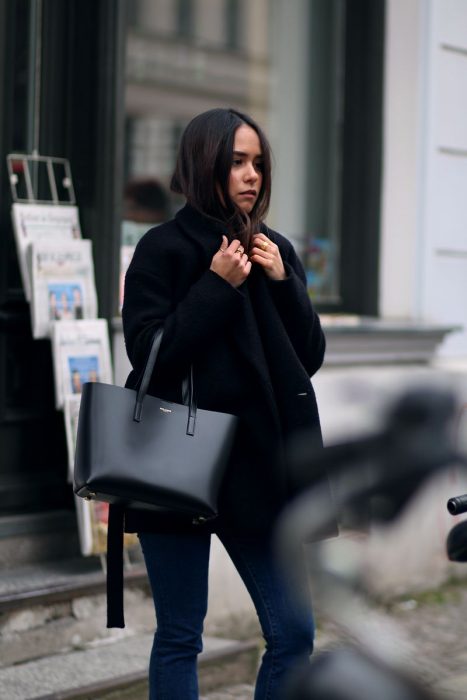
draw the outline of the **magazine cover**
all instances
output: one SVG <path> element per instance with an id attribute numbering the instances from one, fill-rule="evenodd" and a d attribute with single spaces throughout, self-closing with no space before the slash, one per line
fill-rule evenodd
<path id="1" fill-rule="evenodd" d="M 66 394 L 81 394 L 82 387 L 85 382 L 96 381 L 107 383 L 113 383 L 108 328 L 105 318 L 92 320 L 60 320 L 51 322 L 52 351 L 54 372 L 56 407 L 59 409 L 64 407 L 65 398 Z"/>
<path id="2" fill-rule="evenodd" d="M 31 302 L 31 285 L 28 272 L 27 259 L 27 248 L 33 242 L 45 239 L 51 241 L 77 239 L 81 239 L 81 232 L 79 220 L 78 208 L 72 205 L 25 204 L 15 203 L 12 206 L 12 217 L 14 234 L 20 269 L 26 299 Z"/>
<path id="3" fill-rule="evenodd" d="M 50 336 L 50 325 L 52 321 L 93 319 L 97 318 L 97 298 L 94 279 L 94 270 L 92 254 L 92 245 L 90 240 L 68 240 L 70 241 L 52 243 L 45 241 L 32 242 L 29 246 L 27 256 L 32 291 L 31 302 L 31 317 L 33 338 L 41 338 Z"/>

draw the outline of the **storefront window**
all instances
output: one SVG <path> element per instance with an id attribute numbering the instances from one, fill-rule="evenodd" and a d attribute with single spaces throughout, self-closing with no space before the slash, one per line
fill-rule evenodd
<path id="1" fill-rule="evenodd" d="M 306 216 L 308 227 L 305 251 L 305 261 L 310 297 L 327 304 L 340 302 L 339 275 L 340 251 L 343 125 L 344 119 L 344 88 L 345 4 L 340 0 L 313 0 L 310 35 L 310 71 L 309 158 L 307 211 Z"/>
<path id="2" fill-rule="evenodd" d="M 146 229 L 172 215 L 183 202 L 168 191 L 181 132 L 190 119 L 201 111 L 220 106 L 231 106 L 251 114 L 269 133 L 276 160 L 273 201 L 268 223 L 288 235 L 299 250 L 307 269 L 310 295 L 317 300 L 329 302 L 338 299 L 339 231 L 340 105 L 343 0 L 299 0 L 293 5 L 283 0 L 139 0 L 129 2 L 129 20 L 126 50 L 126 115 L 125 180 L 134 197 L 130 211 L 126 195 L 122 239 L 126 256 L 122 263 L 122 277 L 135 243 Z M 146 193 L 142 211 L 137 211 L 139 188 Z M 294 127 L 294 116 L 305 111 L 298 124 Z M 155 204 L 152 210 L 148 198 L 151 190 Z M 304 190 L 297 190 L 297 182 L 303 183 Z M 163 198 L 167 206 L 158 206 Z"/>

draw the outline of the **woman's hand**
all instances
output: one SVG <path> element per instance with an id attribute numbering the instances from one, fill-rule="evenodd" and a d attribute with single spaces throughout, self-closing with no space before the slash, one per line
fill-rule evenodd
<path id="1" fill-rule="evenodd" d="M 252 246 L 249 257 L 251 261 L 260 265 L 264 270 L 267 276 L 273 280 L 283 280 L 287 277 L 284 266 L 278 246 L 261 232 L 253 237 Z"/>
<path id="2" fill-rule="evenodd" d="M 239 240 L 233 240 L 229 246 L 227 237 L 223 234 L 221 247 L 217 253 L 213 256 L 210 268 L 213 271 L 236 288 L 240 286 L 247 278 L 251 270 L 252 265 L 244 251 L 243 247 Z"/>

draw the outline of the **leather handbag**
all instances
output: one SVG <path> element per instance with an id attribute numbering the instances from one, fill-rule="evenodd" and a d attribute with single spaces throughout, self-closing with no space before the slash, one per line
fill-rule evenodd
<path id="1" fill-rule="evenodd" d="M 192 516 L 194 523 L 216 517 L 218 492 L 230 452 L 238 419 L 233 415 L 196 408 L 192 367 L 182 390 L 182 404 L 170 402 L 147 394 L 163 335 L 163 329 L 159 329 L 154 337 L 138 390 L 100 383 L 86 383 L 83 387 L 78 424 L 74 471 L 74 492 L 79 496 L 129 507 L 145 508 L 183 513 Z"/>

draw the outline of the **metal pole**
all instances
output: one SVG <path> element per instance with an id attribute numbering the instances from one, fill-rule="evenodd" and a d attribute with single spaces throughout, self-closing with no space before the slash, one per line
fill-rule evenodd
<path id="1" fill-rule="evenodd" d="M 39 154 L 40 128 L 41 84 L 42 29 L 43 0 L 31 0 L 29 29 L 30 45 L 28 80 L 29 89 L 28 94 L 28 137 L 27 148 L 34 156 Z M 32 171 L 32 185 L 34 193 L 34 199 L 38 199 L 38 163 L 31 163 Z"/>

